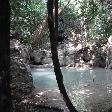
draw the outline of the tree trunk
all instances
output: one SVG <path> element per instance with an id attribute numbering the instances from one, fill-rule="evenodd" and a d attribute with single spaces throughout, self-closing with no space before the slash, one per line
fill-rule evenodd
<path id="1" fill-rule="evenodd" d="M 3 0 L 3 1 L 1 0 L 0 3 L 0 112 L 12 112 L 12 107 L 11 109 L 12 105 L 11 99 L 10 86 L 10 81 L 9 70 L 10 66 L 9 62 L 10 58 L 9 56 L 10 52 L 10 46 L 8 45 L 10 45 L 9 41 L 10 43 L 9 37 L 10 37 L 9 33 L 10 35 L 10 25 L 9 27 L 10 19 L 10 9 L 9 11 L 10 7 L 8 1 L 9 0 Z"/>
<path id="2" fill-rule="evenodd" d="M 58 26 L 58 0 L 55 0 L 55 24 L 54 23 L 53 10 L 53 0 L 48 0 L 47 4 L 48 14 L 48 25 L 50 33 L 50 34 L 51 50 L 53 63 L 54 67 L 54 70 L 56 78 L 60 92 L 62 95 L 65 102 L 67 106 L 70 111 L 71 112 L 77 112 L 77 111 L 71 102 L 68 96 L 65 88 L 63 82 L 63 77 L 60 67 L 59 59 L 58 58 L 57 46 L 57 42 Z M 55 25 L 55 29 L 54 26 L 54 24 Z"/>
<path id="3" fill-rule="evenodd" d="M 46 14 L 41 24 L 39 25 L 34 33 L 34 39 L 33 37 L 31 44 L 33 49 L 34 47 L 34 49 L 37 48 L 38 43 L 39 43 L 43 36 L 44 32 L 46 32 L 48 30 L 47 23 L 47 16 Z M 70 0 L 66 0 L 64 4 L 65 5 L 59 8 L 58 9 L 58 15 L 61 15 L 64 10 L 70 2 Z"/>

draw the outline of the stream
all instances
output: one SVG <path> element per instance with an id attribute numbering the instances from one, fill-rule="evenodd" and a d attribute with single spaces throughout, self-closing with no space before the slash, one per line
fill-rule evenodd
<path id="1" fill-rule="evenodd" d="M 74 105 L 78 110 L 80 112 L 108 112 L 107 109 L 111 109 L 112 105 L 112 100 L 111 102 L 112 94 L 112 70 L 110 70 L 99 68 L 88 69 L 80 68 L 61 68 L 63 74 L 63 78 L 66 90 L 67 90 L 68 94 Z M 48 90 L 52 90 L 55 94 L 58 90 L 59 92 L 58 87 L 56 81 L 55 75 L 52 68 L 33 68 L 32 67 L 31 72 L 33 76 L 33 80 L 35 87 L 39 87 Z"/>

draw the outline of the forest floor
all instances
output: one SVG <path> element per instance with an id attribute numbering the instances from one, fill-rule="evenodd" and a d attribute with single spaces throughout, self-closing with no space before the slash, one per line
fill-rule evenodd
<path id="1" fill-rule="evenodd" d="M 37 106 L 38 107 L 36 108 L 41 107 L 46 109 L 46 111 L 45 112 L 49 109 L 50 109 L 48 112 L 52 109 L 52 110 L 51 112 L 59 112 L 63 112 L 64 109 L 64 112 L 69 112 L 65 104 L 65 103 L 62 98 L 58 90 L 56 91 L 58 92 L 54 92 L 51 90 L 46 90 L 48 89 L 44 90 L 46 89 L 43 90 L 39 88 L 35 88 L 35 90 L 30 94 L 23 99 L 22 103 L 25 103 Z"/>
<path id="2" fill-rule="evenodd" d="M 90 86 L 90 85 L 82 87 L 76 90 L 72 90 L 72 96 L 70 96 L 70 97 L 75 104 L 74 104 L 80 112 L 112 112 L 112 84 L 107 84 L 109 85 L 95 85 Z M 29 102 L 34 104 L 38 106 L 43 106 L 47 107 L 54 108 L 54 109 L 55 110 L 50 112 L 55 112 L 55 111 L 57 108 L 57 111 L 56 112 L 60 112 L 60 111 L 64 110 L 64 112 L 69 112 L 63 100 L 61 95 L 60 94 L 58 89 L 54 91 L 53 90 L 49 90 L 45 89 L 44 90 L 37 88 L 28 96 L 26 96 L 22 102 L 24 103 Z"/>

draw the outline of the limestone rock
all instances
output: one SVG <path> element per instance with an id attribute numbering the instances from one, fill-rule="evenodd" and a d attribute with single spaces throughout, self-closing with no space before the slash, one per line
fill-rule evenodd
<path id="1" fill-rule="evenodd" d="M 43 64 L 43 60 L 45 59 L 46 55 L 46 51 L 44 50 L 34 50 L 31 55 L 31 58 L 32 64 L 41 65 Z"/>
<path id="2" fill-rule="evenodd" d="M 26 56 L 27 56 L 27 52 L 26 51 L 28 51 L 28 49 L 23 45 L 17 40 L 13 39 L 14 40 L 10 40 L 10 70 L 11 80 L 11 84 L 10 84 L 11 86 L 12 96 L 14 99 L 18 99 L 21 100 L 21 98 L 30 93 L 31 93 L 34 87 L 33 85 L 33 81 L 31 73 L 30 72 L 29 73 L 30 69 L 29 65 L 25 62 L 28 61 Z M 25 52 L 23 52 L 25 48 L 26 49 L 27 49 Z M 25 55 L 22 54 L 24 53 Z M 24 46 L 24 49 L 23 48 Z"/>

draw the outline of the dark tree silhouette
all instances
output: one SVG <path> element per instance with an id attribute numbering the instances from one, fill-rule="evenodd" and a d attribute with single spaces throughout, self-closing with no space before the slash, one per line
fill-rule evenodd
<path id="1" fill-rule="evenodd" d="M 9 41 L 10 43 L 9 39 L 10 35 L 9 36 L 10 32 L 10 25 L 9 27 L 10 21 L 10 8 L 8 0 L 0 0 L 0 112 L 12 112 L 12 107 L 11 109 L 12 105 L 11 101 L 10 86 L 10 81 L 9 70 L 10 64 L 9 66 L 10 55 L 9 57 L 10 51 L 10 46 L 8 45 L 10 45 Z"/>
<path id="2" fill-rule="evenodd" d="M 55 0 L 55 17 L 54 19 L 53 12 L 53 4 L 54 0 L 48 0 L 47 4 L 48 16 L 48 24 L 50 35 L 51 50 L 53 63 L 54 67 L 54 70 L 56 78 L 60 92 L 62 95 L 65 102 L 67 106 L 70 111 L 71 112 L 78 112 L 73 105 L 70 100 L 68 96 L 65 88 L 63 82 L 63 77 L 60 67 L 59 59 L 58 59 L 57 44 L 58 28 L 58 0 Z"/>

